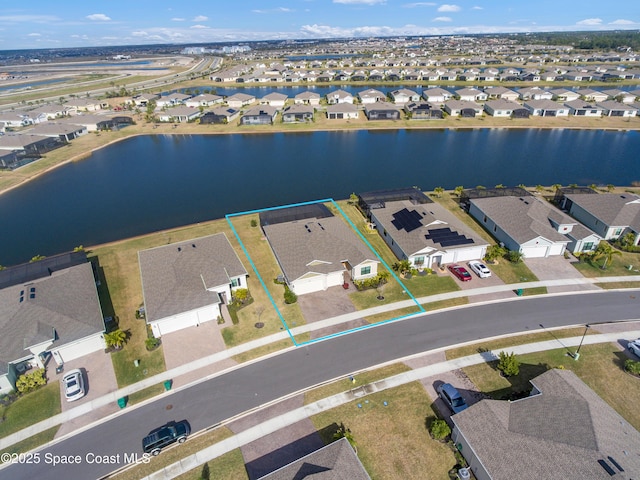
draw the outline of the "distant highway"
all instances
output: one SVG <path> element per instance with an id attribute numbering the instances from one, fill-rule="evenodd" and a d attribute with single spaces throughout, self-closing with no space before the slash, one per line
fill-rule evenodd
<path id="1" fill-rule="evenodd" d="M 637 319 L 640 311 L 640 297 L 636 290 L 523 298 L 516 301 L 473 306 L 414 317 L 306 346 L 251 364 L 242 366 L 228 373 L 158 399 L 144 406 L 133 409 L 106 422 L 38 452 L 39 463 L 34 462 L 11 466 L 0 470 L 0 479 L 81 480 L 101 477 L 121 467 L 128 460 L 142 456 L 141 439 L 152 429 L 172 420 L 188 420 L 194 431 L 199 431 L 296 391 L 379 364 L 434 349 L 489 337 L 538 330 L 541 323 L 547 328 L 563 326 Z M 71 465 L 52 465 L 54 458 L 78 462 Z M 95 463 L 96 456 L 101 456 L 102 463 Z"/>

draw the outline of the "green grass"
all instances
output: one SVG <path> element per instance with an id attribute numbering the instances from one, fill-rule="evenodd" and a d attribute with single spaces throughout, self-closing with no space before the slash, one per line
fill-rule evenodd
<path id="1" fill-rule="evenodd" d="M 122 350 L 112 353 L 111 357 L 119 388 L 138 382 L 146 378 L 162 372 L 166 370 L 162 348 L 160 347 L 151 352 L 144 350 L 144 354 L 140 349 L 126 348 L 125 346 Z M 135 368 L 134 363 L 136 359 L 140 360 L 139 366 Z"/>
<path id="2" fill-rule="evenodd" d="M 637 429 L 640 429 L 640 412 L 637 408 L 636 403 L 629 400 L 640 398 L 640 382 L 623 371 L 623 365 L 627 355 L 612 344 L 606 343 L 594 345 L 584 345 L 581 350 L 579 360 L 574 360 L 566 355 L 566 349 L 561 349 L 517 356 L 521 363 L 521 372 L 517 377 L 507 379 L 500 376 L 495 368 L 495 362 L 468 367 L 463 370 L 479 390 L 487 393 L 494 398 L 499 398 L 512 392 L 530 389 L 529 380 L 550 368 L 563 368 L 571 370 L 622 416 Z"/>
<path id="3" fill-rule="evenodd" d="M 310 418 L 326 443 L 331 442 L 338 425 L 342 424 L 350 430 L 356 443 L 358 456 L 372 479 L 418 479 L 423 480 L 448 478 L 448 471 L 457 463 L 452 451 L 447 445 L 431 439 L 426 428 L 426 419 L 437 416 L 431 407 L 432 403 L 419 381 L 369 395 L 358 400 L 324 412 Z"/>
<path id="4" fill-rule="evenodd" d="M 166 391 L 163 383 L 161 383 L 144 389 L 136 392 L 128 396 L 128 405 L 132 405 L 143 401 L 156 396 Z"/>
<path id="5" fill-rule="evenodd" d="M 22 441 L 16 443 L 3 450 L 0 451 L 0 453 L 25 453 L 43 445 L 53 440 L 60 427 L 59 425 L 34 435 Z"/>
<path id="6" fill-rule="evenodd" d="M 618 276 L 639 275 L 634 270 L 640 270 L 640 254 L 636 253 L 624 252 L 618 250 L 621 255 L 614 255 L 611 262 L 604 271 L 601 267 L 604 260 L 599 260 L 595 262 L 589 261 L 574 263 L 574 267 L 583 275 L 591 278 L 605 276 Z M 634 268 L 630 271 L 627 267 L 631 264 Z"/>
<path id="7" fill-rule="evenodd" d="M 241 480 L 248 480 L 248 475 L 246 470 L 242 453 L 240 449 L 236 449 L 226 454 L 212 460 L 186 473 L 175 478 L 178 480 L 197 480 L 208 479 Z M 210 476 L 205 476 L 208 470 Z"/>
<path id="8" fill-rule="evenodd" d="M 331 396 L 343 392 L 396 375 L 412 370 L 403 363 L 398 363 L 377 369 L 360 373 L 354 376 L 355 383 L 348 378 L 341 379 L 332 383 L 310 390 L 305 393 L 304 400 L 305 405 Z"/>
<path id="9" fill-rule="evenodd" d="M 598 283 L 594 284 L 603 289 L 611 289 L 630 288 L 628 289 L 636 288 L 640 288 L 640 282 L 635 282 L 618 282 Z"/>
<path id="10" fill-rule="evenodd" d="M 409 291 L 416 297 L 428 296 L 461 290 L 460 288 L 454 279 L 450 276 L 439 276 L 434 274 L 426 275 L 425 276 L 417 275 L 407 280 L 403 280 L 403 282 Z"/>
<path id="11" fill-rule="evenodd" d="M 448 308 L 456 306 L 467 305 L 468 303 L 468 297 L 458 297 L 460 298 L 455 298 L 433 302 L 422 304 L 426 311 L 433 311 L 441 309 Z"/>
<path id="12" fill-rule="evenodd" d="M 61 413 L 60 390 L 59 381 L 54 381 L 39 389 L 23 396 L 4 409 L 2 413 L 4 420 L 0 425 L 0 437 L 4 437 L 46 419 Z"/>

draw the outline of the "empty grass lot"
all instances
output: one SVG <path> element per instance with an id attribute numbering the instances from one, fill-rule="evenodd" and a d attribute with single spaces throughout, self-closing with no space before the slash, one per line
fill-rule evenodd
<path id="1" fill-rule="evenodd" d="M 60 393 L 60 386 L 59 381 L 55 381 L 19 398 L 7 407 L 1 407 L 0 413 L 4 419 L 0 424 L 0 438 L 15 432 L 60 413 L 61 412 Z"/>

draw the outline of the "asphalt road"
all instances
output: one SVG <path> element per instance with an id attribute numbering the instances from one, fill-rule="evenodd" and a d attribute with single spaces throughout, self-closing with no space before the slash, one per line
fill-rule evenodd
<path id="1" fill-rule="evenodd" d="M 103 476 L 125 464 L 125 455 L 142 455 L 141 440 L 149 431 L 169 421 L 188 420 L 195 432 L 268 402 L 304 388 L 378 364 L 436 348 L 499 335 L 538 330 L 540 323 L 547 327 L 638 319 L 640 310 L 640 293 L 627 291 L 561 296 L 524 298 L 517 301 L 476 306 L 422 316 L 365 330 L 300 348 L 244 367 L 160 399 L 146 406 L 131 410 L 122 415 L 39 452 L 39 463 L 35 464 L 35 458 L 25 457 L 31 464 L 13 465 L 0 470 L 0 479 L 21 479 L 56 480 L 60 478 L 84 480 Z M 75 465 L 53 464 L 55 454 L 61 459 L 79 461 Z M 96 464 L 93 455 L 106 461 Z"/>

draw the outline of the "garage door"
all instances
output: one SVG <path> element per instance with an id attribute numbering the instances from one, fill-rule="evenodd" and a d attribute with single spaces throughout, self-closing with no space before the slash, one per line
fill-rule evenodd
<path id="1" fill-rule="evenodd" d="M 152 324 L 153 333 L 157 337 L 199 324 L 208 321 L 214 320 L 220 315 L 218 305 L 213 305 L 170 317 L 168 317 Z"/>
<path id="2" fill-rule="evenodd" d="M 470 248 L 468 249 L 461 249 L 456 251 L 456 255 L 455 262 L 461 262 L 471 260 L 480 259 L 482 258 L 483 248 Z"/>
<path id="3" fill-rule="evenodd" d="M 551 245 L 549 249 L 549 255 L 562 255 L 564 251 L 565 247 L 564 244 L 554 244 L 556 245 Z"/>
<path id="4" fill-rule="evenodd" d="M 325 280 L 324 275 L 318 275 L 310 277 L 299 279 L 293 282 L 291 286 L 293 291 L 298 295 L 310 293 L 323 290 L 325 289 Z"/>
<path id="5" fill-rule="evenodd" d="M 523 247 L 522 250 L 523 256 L 526 258 L 541 258 L 547 256 L 547 246 L 534 246 L 530 247 Z"/>
<path id="6" fill-rule="evenodd" d="M 101 333 L 100 333 L 71 344 L 63 346 L 54 350 L 58 352 L 63 362 L 67 362 L 81 357 L 88 354 L 105 349 L 105 344 Z"/>

